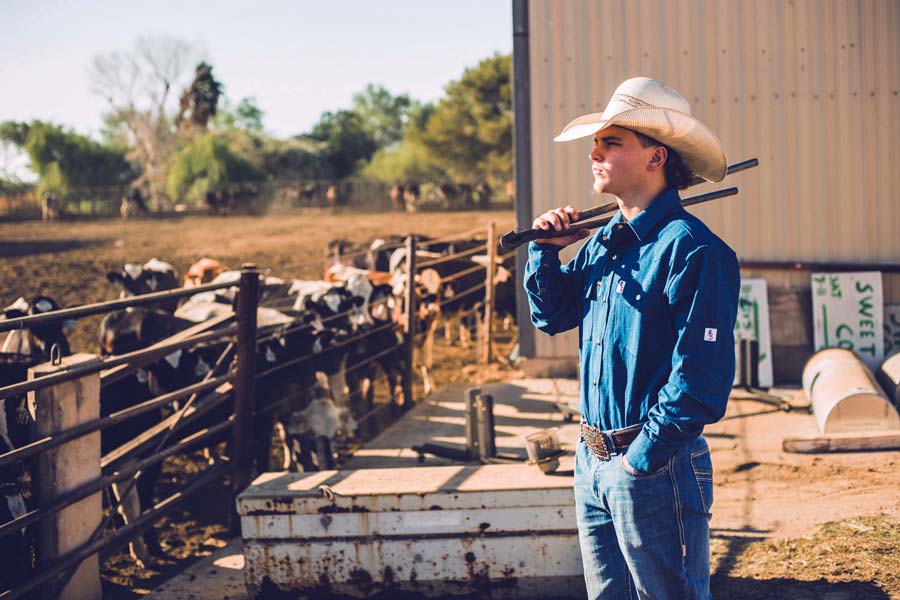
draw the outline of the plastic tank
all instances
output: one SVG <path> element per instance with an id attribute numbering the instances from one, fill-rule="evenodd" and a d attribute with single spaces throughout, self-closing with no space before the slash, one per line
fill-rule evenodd
<path id="1" fill-rule="evenodd" d="M 839 348 L 830 348 L 819 351 L 810 358 L 804 367 L 802 380 L 804 392 L 809 399 L 820 431 L 826 433 L 895 430 L 900 429 L 900 415 L 880 388 L 869 368 L 851 351 Z"/>
<path id="2" fill-rule="evenodd" d="M 876 374 L 876 378 L 896 408 L 900 411 L 900 350 L 885 359 L 881 364 Z"/>

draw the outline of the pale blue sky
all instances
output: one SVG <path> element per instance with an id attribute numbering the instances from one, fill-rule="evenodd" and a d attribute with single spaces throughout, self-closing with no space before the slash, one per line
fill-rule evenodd
<path id="1" fill-rule="evenodd" d="M 51 120 L 90 134 L 97 132 L 106 102 L 91 93 L 87 71 L 93 56 L 114 51 L 130 51 L 140 35 L 166 35 L 181 38 L 201 48 L 231 101 L 254 95 L 264 114 L 265 129 L 281 137 L 307 131 L 323 111 L 348 107 L 353 94 L 370 82 L 380 84 L 396 94 L 406 93 L 419 100 L 439 99 L 444 85 L 462 74 L 463 69 L 494 53 L 512 51 L 511 1 L 507 0 L 454 0 L 446 3 L 433 0 L 261 0 L 254 2 L 195 0 L 136 2 L 101 0 L 0 0 L 0 91 L 0 120 Z"/>

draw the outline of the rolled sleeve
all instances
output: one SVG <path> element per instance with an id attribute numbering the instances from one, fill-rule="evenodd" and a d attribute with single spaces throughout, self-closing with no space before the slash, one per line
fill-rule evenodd
<path id="1" fill-rule="evenodd" d="M 703 246 L 691 252 L 671 274 L 667 289 L 671 319 L 676 339 L 669 379 L 659 392 L 658 402 L 648 411 L 648 420 L 641 433 L 629 447 L 626 456 L 628 463 L 638 471 L 653 472 L 662 467 L 671 457 L 701 434 L 704 426 L 719 420 L 724 414 L 735 371 L 733 326 L 736 318 L 740 279 L 738 262 L 731 249 Z"/>

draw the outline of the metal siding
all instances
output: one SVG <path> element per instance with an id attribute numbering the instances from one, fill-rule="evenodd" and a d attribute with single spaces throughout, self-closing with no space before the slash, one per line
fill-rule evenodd
<path id="1" fill-rule="evenodd" d="M 896 165 L 900 135 L 900 32 L 900 4 L 895 0 L 743 0 L 530 0 L 533 153 L 534 157 L 534 215 L 569 202 L 584 208 L 601 202 L 590 193 L 589 140 L 554 145 L 551 138 L 571 119 L 586 112 L 600 112 L 620 81 L 639 74 L 659 78 L 686 95 L 695 115 L 720 136 L 730 162 L 757 156 L 761 166 L 719 183 L 693 187 L 691 194 L 736 184 L 742 194 L 691 210 L 736 250 L 743 260 L 766 260 L 890 262 L 900 260 L 900 213 L 897 209 L 900 172 Z M 569 335 L 556 340 L 540 335 L 536 344 L 537 357 L 574 355 L 577 342 Z M 763 272 L 771 287 L 808 287 L 808 274 Z M 900 276 L 884 275 L 885 303 L 900 304 Z"/>

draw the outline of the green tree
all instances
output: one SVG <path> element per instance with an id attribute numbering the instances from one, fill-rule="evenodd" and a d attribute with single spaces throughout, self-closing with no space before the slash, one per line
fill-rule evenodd
<path id="1" fill-rule="evenodd" d="M 476 66 L 465 70 L 461 79 L 448 84 L 445 89 L 446 96 L 434 108 L 422 133 L 422 142 L 435 159 L 450 176 L 460 181 L 486 180 L 496 184 L 510 179 L 512 171 L 511 56 L 498 54 L 482 61 Z"/>
<path id="2" fill-rule="evenodd" d="M 263 130 L 263 120 L 264 112 L 257 106 L 255 97 L 242 98 L 237 105 L 232 108 L 226 98 L 222 108 L 217 111 L 213 124 L 215 128 L 224 129 L 239 129 L 254 133 L 261 133 Z"/>
<path id="3" fill-rule="evenodd" d="M 212 73 L 212 66 L 203 61 L 196 66 L 194 79 L 189 87 L 184 90 L 180 99 L 180 110 L 175 120 L 176 126 L 182 128 L 189 124 L 198 128 L 206 129 L 210 119 L 216 115 L 218 102 L 222 92 L 222 85 L 214 77 Z"/>
<path id="4" fill-rule="evenodd" d="M 40 177 L 39 188 L 43 191 L 52 191 L 58 194 L 66 194 L 72 186 L 100 185 L 124 185 L 137 175 L 127 160 L 123 149 L 107 146 L 57 125 L 40 121 L 28 123 L 7 122 L 0 124 L 0 139 L 23 149 L 28 155 L 31 169 Z"/>
<path id="5" fill-rule="evenodd" d="M 167 190 L 171 198 L 184 199 L 198 203 L 203 201 L 207 193 L 214 190 L 227 183 L 237 182 L 260 181 L 265 180 L 265 173 L 241 153 L 235 152 L 227 136 L 210 132 L 196 137 L 175 153 L 168 174 Z"/>
<path id="6" fill-rule="evenodd" d="M 196 51 L 188 42 L 170 37 L 140 37 L 132 51 L 124 53 L 114 52 L 95 57 L 92 62 L 89 71 L 93 91 L 107 101 L 109 110 L 105 118 L 105 137 L 118 140 L 123 138 L 129 150 L 128 158 L 141 166 L 141 175 L 136 183 L 146 187 L 157 206 L 163 204 L 171 158 L 178 146 L 174 121 L 173 95 L 180 88 L 190 86 L 189 65 L 196 64 Z"/>
<path id="7" fill-rule="evenodd" d="M 417 104 L 410 99 L 408 95 L 402 95 L 394 96 L 382 86 L 368 84 L 364 90 L 353 97 L 352 110 L 358 114 L 362 119 L 364 127 L 378 148 L 384 148 L 402 139 L 410 114 Z"/>
<path id="8" fill-rule="evenodd" d="M 363 164 L 371 158 L 377 148 L 376 143 L 369 133 L 362 118 L 358 113 L 348 110 L 323 113 L 319 121 L 308 134 L 298 136 L 298 138 L 314 142 L 328 177 L 339 179 L 350 176 Z"/>

